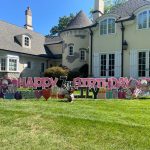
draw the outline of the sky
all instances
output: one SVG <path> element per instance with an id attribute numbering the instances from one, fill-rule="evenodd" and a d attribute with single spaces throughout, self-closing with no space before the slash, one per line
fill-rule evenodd
<path id="1" fill-rule="evenodd" d="M 51 28 L 51 27 L 58 24 L 58 21 L 59 17 L 66 15 L 68 16 L 70 13 L 74 13 L 75 14 L 81 10 L 82 10 L 89 16 L 90 9 L 93 8 L 94 4 L 94 0 L 1 0 L 0 19 L 1 20 L 5 21 L 12 24 L 23 27 L 25 23 L 25 11 L 28 5 L 31 8 L 33 16 L 33 23 L 34 31 L 38 32 L 44 35 L 48 35 Z"/>

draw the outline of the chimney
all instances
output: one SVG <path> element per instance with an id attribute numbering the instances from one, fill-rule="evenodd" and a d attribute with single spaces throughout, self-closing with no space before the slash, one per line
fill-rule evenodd
<path id="1" fill-rule="evenodd" d="M 103 15 L 101 14 L 104 14 L 104 0 L 95 0 L 94 8 L 93 15 L 93 21 L 96 22 L 99 17 Z"/>
<path id="2" fill-rule="evenodd" d="M 26 20 L 26 24 L 24 25 L 26 29 L 31 30 L 33 30 L 32 21 L 32 12 L 30 8 L 31 7 L 27 7 L 27 10 L 25 12 Z"/>

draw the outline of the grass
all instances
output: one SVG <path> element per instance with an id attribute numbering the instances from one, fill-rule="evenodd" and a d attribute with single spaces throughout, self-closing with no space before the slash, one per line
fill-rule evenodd
<path id="1" fill-rule="evenodd" d="M 121 100 L 96 101 L 90 100 L 78 100 L 72 103 L 67 103 L 61 102 L 57 100 L 51 100 L 47 102 L 42 100 L 40 101 L 36 101 L 32 100 L 28 101 L 6 101 L 0 100 L 0 150 L 150 150 L 150 101 L 146 100 L 129 100 L 125 101 Z"/>

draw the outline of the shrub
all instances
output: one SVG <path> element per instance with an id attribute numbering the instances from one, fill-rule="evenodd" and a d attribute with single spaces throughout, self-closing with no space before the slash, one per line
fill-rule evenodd
<path id="1" fill-rule="evenodd" d="M 65 69 L 61 67 L 52 67 L 50 68 L 49 68 L 45 71 L 44 76 L 47 77 L 57 78 L 60 79 L 60 76 L 67 76 L 69 71 L 68 69 Z M 58 80 L 57 85 L 58 86 L 60 87 L 62 85 L 62 81 L 60 80 Z"/>
<path id="2" fill-rule="evenodd" d="M 50 68 L 49 68 L 45 71 L 44 76 L 47 77 L 60 78 L 60 76 L 67 76 L 68 74 L 68 70 L 66 69 L 61 68 L 63 67 L 52 67 Z"/>

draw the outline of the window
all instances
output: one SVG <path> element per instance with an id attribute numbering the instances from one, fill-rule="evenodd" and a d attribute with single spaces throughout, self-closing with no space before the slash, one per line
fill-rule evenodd
<path id="1" fill-rule="evenodd" d="M 43 63 L 41 63 L 41 72 L 44 72 L 45 68 L 45 64 Z"/>
<path id="2" fill-rule="evenodd" d="M 25 42 L 24 40 L 25 44 L 24 42 L 25 46 L 29 46 L 29 37 L 25 37 Z"/>
<path id="3" fill-rule="evenodd" d="M 85 61 L 86 59 L 86 51 L 85 50 L 81 50 L 80 53 L 80 59 L 81 61 Z"/>
<path id="4" fill-rule="evenodd" d="M 145 10 L 147 11 L 144 11 L 139 14 L 138 13 L 138 18 L 137 22 L 138 26 L 138 29 L 143 29 L 150 28 L 150 10 Z"/>
<path id="5" fill-rule="evenodd" d="M 17 60 L 15 59 L 9 59 L 9 71 L 17 71 Z"/>
<path id="6" fill-rule="evenodd" d="M 0 61 L 0 69 L 1 71 L 5 71 L 6 69 L 6 59 L 5 58 L 1 58 Z"/>
<path id="7" fill-rule="evenodd" d="M 141 77 L 150 77 L 150 51 L 142 51 L 144 52 L 139 52 L 138 55 L 138 76 Z"/>
<path id="8" fill-rule="evenodd" d="M 27 62 L 27 68 L 30 69 L 31 69 L 31 62 Z"/>
<path id="9" fill-rule="evenodd" d="M 104 77 L 108 77 L 115 76 L 115 54 L 101 54 L 100 57 L 100 76 Z"/>
<path id="10" fill-rule="evenodd" d="M 17 56 L 8 55 L 3 58 L 0 58 L 0 71 L 6 71 L 8 72 L 11 71 L 9 72 L 18 71 L 18 69 L 19 57 Z"/>
<path id="11" fill-rule="evenodd" d="M 25 35 L 23 35 L 23 39 L 22 44 L 23 42 L 22 46 L 26 48 L 31 48 L 31 40 L 29 36 Z"/>
<path id="12" fill-rule="evenodd" d="M 100 34 L 102 35 L 115 33 L 115 19 L 111 18 L 107 18 L 109 19 L 106 19 L 100 22 Z"/>
<path id="13" fill-rule="evenodd" d="M 73 56 L 74 52 L 74 50 L 73 46 L 69 46 L 69 56 Z"/>

